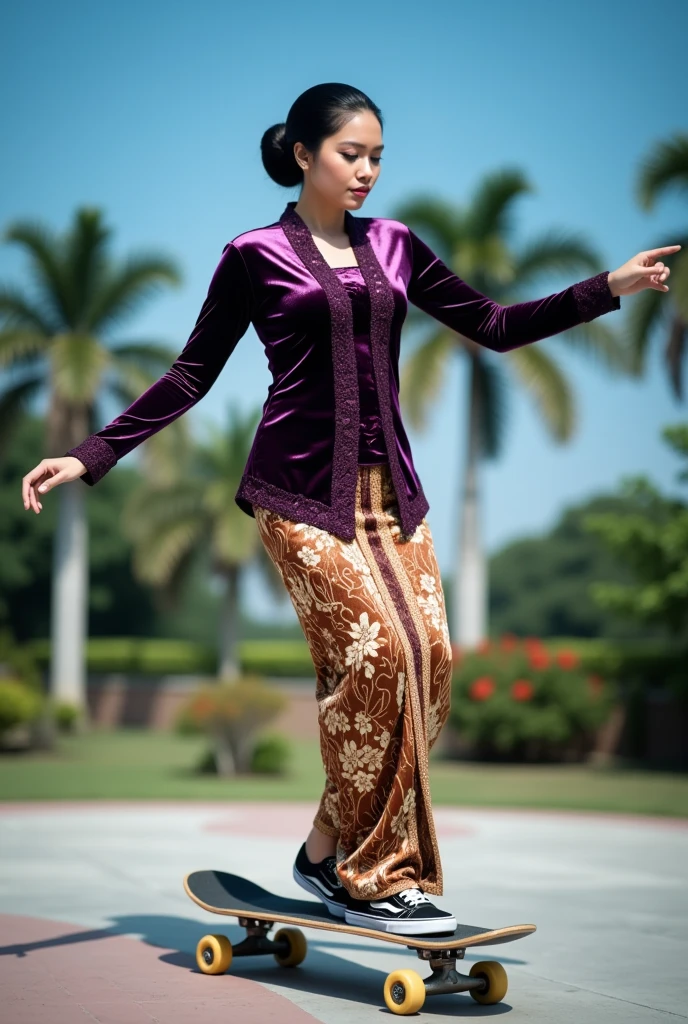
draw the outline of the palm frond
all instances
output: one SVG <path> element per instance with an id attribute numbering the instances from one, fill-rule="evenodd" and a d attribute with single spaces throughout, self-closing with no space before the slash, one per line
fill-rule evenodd
<path id="1" fill-rule="evenodd" d="M 151 296 L 159 293 L 163 286 L 177 286 L 181 284 L 182 276 L 177 262 L 160 254 L 150 253 L 126 257 L 120 266 L 109 268 L 103 275 L 100 286 L 87 311 L 87 321 L 92 329 L 104 334 L 133 315 Z"/>
<path id="2" fill-rule="evenodd" d="M 480 182 L 472 198 L 465 217 L 466 236 L 477 239 L 495 236 L 506 239 L 512 234 L 515 200 L 522 195 L 534 193 L 535 189 L 520 169 L 507 167 L 485 175 Z"/>
<path id="3" fill-rule="evenodd" d="M 133 569 L 138 580 L 156 587 L 163 587 L 169 585 L 181 562 L 192 553 L 204 536 L 205 524 L 199 516 L 192 516 L 186 519 L 181 518 L 167 524 L 154 535 L 149 537 L 148 543 L 137 545 L 133 557 Z"/>
<path id="4" fill-rule="evenodd" d="M 575 350 L 583 352 L 593 363 L 615 374 L 630 375 L 634 373 L 635 357 L 627 332 L 620 333 L 598 318 L 559 333 L 546 341 L 550 345 L 562 344 Z"/>
<path id="5" fill-rule="evenodd" d="M 686 323 L 676 316 L 671 325 L 664 352 L 665 361 L 670 382 L 674 395 L 680 400 L 684 398 L 683 389 L 683 366 L 686 353 L 688 349 L 688 335 Z"/>
<path id="6" fill-rule="evenodd" d="M 143 483 L 132 492 L 125 505 L 122 515 L 122 524 L 130 540 L 145 547 L 152 542 L 156 534 L 164 532 L 171 526 L 189 519 L 203 519 L 203 499 L 196 481 L 186 477 L 165 486 Z"/>
<path id="7" fill-rule="evenodd" d="M 453 333 L 442 328 L 421 345 L 405 359 L 400 371 L 400 402 L 404 416 L 414 429 L 423 430 L 427 424 L 427 412 L 432 403 L 438 399 L 446 376 L 448 359 L 451 353 L 458 347 Z"/>
<path id="8" fill-rule="evenodd" d="M 671 274 L 668 280 L 670 291 L 666 295 L 665 302 L 675 307 L 684 324 L 688 324 L 688 236 L 678 235 L 673 244 L 682 244 L 682 249 L 671 258 Z"/>
<path id="9" fill-rule="evenodd" d="M 662 293 L 652 289 L 647 289 L 634 296 L 634 300 L 627 314 L 625 327 L 629 350 L 630 368 L 634 376 L 640 376 L 645 372 L 647 354 L 652 335 L 656 325 L 661 321 L 665 312 L 664 297 Z"/>
<path id="10" fill-rule="evenodd" d="M 38 355 L 42 356 L 48 352 L 50 345 L 49 339 L 42 333 L 31 329 L 9 328 L 0 332 L 0 367 L 7 368 Z"/>
<path id="11" fill-rule="evenodd" d="M 158 378 L 158 374 L 152 373 L 135 359 L 129 359 L 121 356 L 115 359 L 109 358 L 108 363 L 109 378 L 108 383 L 108 390 L 112 393 L 123 399 L 129 404 L 142 395 Z M 107 352 L 110 357 L 113 353 Z"/>
<path id="12" fill-rule="evenodd" d="M 0 314 L 6 327 L 25 329 L 31 329 L 36 333 L 49 337 L 58 330 L 58 324 L 41 308 L 39 303 L 26 295 L 24 291 L 17 287 L 9 284 L 0 285 Z"/>
<path id="13" fill-rule="evenodd" d="M 126 342 L 115 343 L 109 346 L 109 350 L 115 362 L 121 358 L 134 360 L 155 372 L 163 372 L 170 367 L 179 355 L 179 350 L 163 342 L 158 342 L 147 340 L 138 341 L 132 340 Z"/>
<path id="14" fill-rule="evenodd" d="M 42 373 L 24 380 L 7 388 L 0 396 L 0 457 L 4 454 L 12 438 L 14 430 L 19 424 L 21 417 L 30 402 L 40 391 L 44 386 L 44 381 Z"/>
<path id="15" fill-rule="evenodd" d="M 519 290 L 530 285 L 543 275 L 560 274 L 568 275 L 588 272 L 592 275 L 599 272 L 602 267 L 602 261 L 599 253 L 593 249 L 582 234 L 552 228 L 543 232 L 520 247 L 513 257 L 514 280 L 518 282 Z M 521 301 L 521 298 L 506 294 L 498 299 L 503 302 Z"/>
<path id="16" fill-rule="evenodd" d="M 3 240 L 17 242 L 25 248 L 30 258 L 29 267 L 40 293 L 42 301 L 48 309 L 53 311 L 55 321 L 62 326 L 70 325 L 70 290 L 63 255 L 63 244 L 58 235 L 40 222 L 24 219 L 10 224 L 3 233 Z"/>
<path id="17" fill-rule="evenodd" d="M 441 258 L 449 260 L 455 247 L 457 238 L 463 236 L 463 216 L 454 204 L 434 196 L 421 195 L 407 200 L 396 205 L 393 212 L 393 217 L 405 224 L 432 246 Z"/>
<path id="18" fill-rule="evenodd" d="M 649 156 L 642 161 L 637 177 L 636 194 L 639 205 L 646 210 L 652 210 L 657 197 L 671 189 L 685 194 L 688 190 L 688 133 L 680 131 L 664 141 L 653 141 Z"/>
<path id="19" fill-rule="evenodd" d="M 105 226 L 102 211 L 96 207 L 82 207 L 77 210 L 75 218 L 65 238 L 64 247 L 65 275 L 69 291 L 69 321 L 77 330 L 88 331 L 91 326 L 87 311 L 99 292 L 108 267 L 107 247 L 111 236 L 111 230 Z"/>
<path id="20" fill-rule="evenodd" d="M 554 360 L 541 345 L 528 345 L 504 354 L 515 374 L 534 402 L 535 406 L 551 436 L 557 441 L 561 443 L 570 439 L 574 432 L 576 424 L 576 415 L 574 395 L 566 378 Z"/>

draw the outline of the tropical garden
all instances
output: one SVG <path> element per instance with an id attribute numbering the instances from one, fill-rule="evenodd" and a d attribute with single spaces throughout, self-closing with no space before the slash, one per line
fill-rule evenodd
<path id="1" fill-rule="evenodd" d="M 157 251 L 113 260 L 111 232 L 100 209 L 80 208 L 64 235 L 26 219 L 5 226 L 3 241 L 21 249 L 27 278 L 0 287 L 0 799 L 108 797 L 318 798 L 323 778 L 316 739 L 290 737 L 279 727 L 293 699 L 293 680 L 312 681 L 313 667 L 295 615 L 286 626 L 251 620 L 244 602 L 247 579 L 256 572 L 277 602 L 288 602 L 283 583 L 260 542 L 255 522 L 233 502 L 261 410 L 243 416 L 230 406 L 223 422 L 194 433 L 192 417 L 181 417 L 141 445 L 138 463 L 120 464 L 93 490 L 78 480 L 55 489 L 38 516 L 26 514 L 19 501 L 21 476 L 44 456 L 62 454 L 104 423 L 107 402 L 126 407 L 165 371 L 178 354 L 176 346 L 127 333 L 127 324 L 160 289 L 182 284 L 177 262 Z M 457 541 L 450 575 L 443 580 L 454 652 L 452 712 L 433 757 L 433 792 L 438 802 L 577 807 L 685 815 L 688 811 L 686 736 L 688 717 L 688 420 L 666 423 L 662 437 L 676 461 L 676 488 L 667 494 L 641 475 L 564 510 L 548 532 L 514 541 L 488 557 L 481 536 L 481 470 L 507 450 L 509 392 L 519 388 L 533 404 L 546 434 L 564 447 L 578 427 L 577 394 L 552 346 L 528 345 L 498 357 L 410 307 L 400 391 L 405 423 L 421 432 L 444 389 L 449 361 L 460 358 L 466 368 L 465 427 Z M 466 204 L 420 196 L 390 212 L 411 226 L 464 280 L 504 305 L 526 300 L 553 273 L 577 280 L 605 267 L 604 254 L 580 236 L 553 230 L 516 245 L 511 228 L 518 200 L 533 187 L 520 171 L 508 169 L 486 176 Z M 678 232 L 669 296 L 648 289 L 625 303 L 622 318 L 611 323 L 604 317 L 557 335 L 556 344 L 574 349 L 609 377 L 643 376 L 653 347 L 661 345 L 668 392 L 683 402 L 688 314 L 688 230 Z M 637 175 L 637 201 L 648 213 L 668 189 L 688 183 L 688 136 L 678 134 L 659 147 Z M 179 697 L 161 727 L 137 711 L 172 679 Z M 118 678 L 108 700 L 119 702 L 113 725 L 103 726 L 96 680 Z"/>

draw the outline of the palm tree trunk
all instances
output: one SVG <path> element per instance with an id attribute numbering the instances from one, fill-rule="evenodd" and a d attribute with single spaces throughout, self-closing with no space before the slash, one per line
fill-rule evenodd
<path id="1" fill-rule="evenodd" d="M 458 558 L 455 574 L 453 613 L 455 642 L 465 648 L 475 647 L 487 634 L 487 592 L 486 563 L 481 541 L 479 507 L 478 476 L 482 419 L 481 398 L 477 358 L 470 356 L 469 361 L 469 417 L 466 458 L 462 491 L 460 499 Z"/>
<path id="2" fill-rule="evenodd" d="M 239 568 L 231 565 L 226 572 L 226 586 L 221 608 L 220 632 L 219 645 L 220 652 L 219 665 L 219 674 L 221 678 L 236 678 L 240 672 L 238 653 L 239 607 Z"/>
<path id="3" fill-rule="evenodd" d="M 69 702 L 78 706 L 87 719 L 85 648 L 87 624 L 88 540 L 83 481 L 75 480 L 60 486 L 57 492 L 58 502 L 57 526 L 53 546 L 53 563 L 51 609 L 51 640 L 50 693 L 55 700 Z"/>

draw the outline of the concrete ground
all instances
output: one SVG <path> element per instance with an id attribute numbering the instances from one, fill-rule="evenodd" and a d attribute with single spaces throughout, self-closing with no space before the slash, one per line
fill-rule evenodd
<path id="1" fill-rule="evenodd" d="M 291 864 L 313 816 L 311 805 L 120 802 L 0 804 L 0 1018 L 3 1024 L 85 1024 L 179 1024 L 183 1022 L 261 1024 L 273 1017 L 280 1024 L 365 1024 L 390 1016 L 381 993 L 386 973 L 403 966 L 429 973 L 411 950 L 370 940 L 307 928 L 308 956 L 296 969 L 280 968 L 271 957 L 236 959 L 227 974 L 207 977 L 195 967 L 195 944 L 207 932 L 225 932 L 235 942 L 244 934 L 235 921 L 205 912 L 186 897 L 181 880 L 190 869 L 215 868 L 243 874 L 284 895 L 305 896 L 291 878 Z M 436 900 L 464 922 L 486 927 L 535 922 L 538 931 L 514 943 L 469 950 L 461 968 L 466 974 L 476 960 L 498 959 L 510 977 L 507 995 L 499 1005 L 480 1006 L 467 993 L 429 997 L 417 1017 L 437 1022 L 508 1014 L 515 1024 L 649 1022 L 688 1017 L 688 823 L 674 820 L 567 813 L 436 808 L 435 814 L 443 860 L 446 894 Z"/>

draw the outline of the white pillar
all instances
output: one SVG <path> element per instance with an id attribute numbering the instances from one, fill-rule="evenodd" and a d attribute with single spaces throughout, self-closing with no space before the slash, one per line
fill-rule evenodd
<path id="1" fill-rule="evenodd" d="M 50 693 L 54 700 L 65 701 L 75 704 L 86 714 L 86 668 L 85 645 L 87 633 L 88 541 L 84 486 L 83 481 L 77 479 L 59 486 L 57 490 L 58 502 L 57 526 L 54 538 L 51 610 L 51 640 Z"/>

